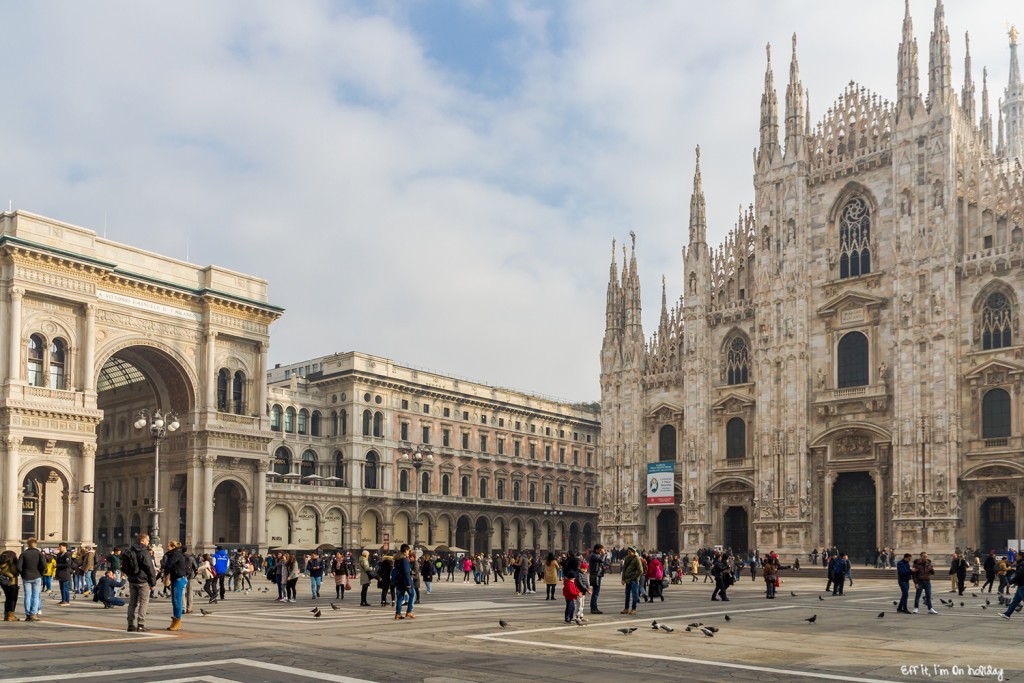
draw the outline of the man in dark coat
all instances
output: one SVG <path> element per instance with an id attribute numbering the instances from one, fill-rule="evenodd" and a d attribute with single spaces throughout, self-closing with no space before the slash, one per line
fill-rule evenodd
<path id="1" fill-rule="evenodd" d="M 115 606 L 125 606 L 125 601 L 117 596 L 116 589 L 126 585 L 126 579 L 117 580 L 115 572 L 109 568 L 96 584 L 93 598 L 94 602 L 102 602 L 105 608 L 109 608 Z"/>
<path id="2" fill-rule="evenodd" d="M 123 553 L 122 564 L 122 570 L 129 585 L 130 594 L 127 620 L 128 620 L 127 632 L 146 632 L 145 619 L 151 590 L 156 586 L 156 570 L 149 549 L 149 535 L 141 532 L 136 543 L 131 546 Z M 130 552 L 134 558 L 126 557 Z"/>

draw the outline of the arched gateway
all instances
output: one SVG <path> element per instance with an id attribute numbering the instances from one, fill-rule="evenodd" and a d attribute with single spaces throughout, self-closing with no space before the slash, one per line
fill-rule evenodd
<path id="1" fill-rule="evenodd" d="M 0 486 L 0 546 L 19 549 L 25 536 L 36 535 L 42 544 L 97 542 L 102 550 L 131 541 L 131 532 L 152 528 L 154 507 L 158 508 L 161 540 L 177 539 L 203 551 L 218 542 L 265 544 L 265 476 L 270 425 L 264 413 L 266 356 L 269 326 L 282 311 L 268 303 L 266 281 L 211 266 L 199 267 L 99 238 L 91 231 L 17 211 L 0 215 L 0 251 L 5 277 L 0 283 L 0 387 L 4 400 L 0 413 L 0 443 L 3 447 Z M 160 440 L 159 463 L 152 433 L 134 426 L 141 411 L 175 412 L 181 428 Z"/>

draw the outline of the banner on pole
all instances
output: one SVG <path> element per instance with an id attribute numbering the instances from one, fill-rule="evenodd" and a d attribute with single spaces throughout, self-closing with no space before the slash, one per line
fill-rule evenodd
<path id="1" fill-rule="evenodd" d="M 647 506 L 666 505 L 673 505 L 675 501 L 674 490 L 674 478 L 675 462 L 647 463 Z"/>

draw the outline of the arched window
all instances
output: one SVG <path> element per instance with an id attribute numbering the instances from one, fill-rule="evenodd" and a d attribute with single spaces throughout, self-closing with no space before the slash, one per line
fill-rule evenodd
<path id="1" fill-rule="evenodd" d="M 592 490 L 588 488 L 585 492 L 585 507 L 592 507 Z"/>
<path id="2" fill-rule="evenodd" d="M 734 417 L 728 421 L 726 428 L 726 456 L 728 460 L 740 459 L 744 459 L 746 455 L 746 427 L 745 422 L 742 418 Z"/>
<path id="3" fill-rule="evenodd" d="M 676 430 L 674 426 L 670 425 L 663 425 L 659 432 L 659 461 L 674 461 L 676 458 Z"/>
<path id="4" fill-rule="evenodd" d="M 460 484 L 460 492 L 462 497 L 467 498 L 470 496 L 470 482 L 468 476 L 462 476 Z"/>
<path id="5" fill-rule="evenodd" d="M 498 500 L 505 500 L 505 481 L 500 479 L 496 481 L 496 496 Z"/>
<path id="6" fill-rule="evenodd" d="M 869 383 L 869 354 L 867 337 L 863 333 L 857 332 L 850 332 L 842 337 L 838 344 L 837 355 L 837 388 L 864 386 Z"/>
<path id="7" fill-rule="evenodd" d="M 321 415 L 319 411 L 313 411 L 310 420 L 310 435 L 318 437 L 321 435 Z"/>
<path id="8" fill-rule="evenodd" d="M 317 457 L 314 451 L 310 450 L 306 450 L 302 456 L 301 468 L 300 473 L 302 477 L 307 477 L 312 475 L 316 475 L 317 463 Z"/>
<path id="9" fill-rule="evenodd" d="M 446 496 L 450 494 L 450 483 L 451 479 L 449 474 L 442 474 L 442 487 L 441 494 Z"/>
<path id="10" fill-rule="evenodd" d="M 730 343 L 727 352 L 726 364 L 727 376 L 727 385 L 733 385 L 744 384 L 748 382 L 749 374 L 749 351 L 746 340 L 742 337 L 736 335 Z"/>
<path id="11" fill-rule="evenodd" d="M 529 502 L 536 502 L 536 484 L 530 482 L 528 492 Z"/>
<path id="12" fill-rule="evenodd" d="M 515 480 L 512 485 L 512 500 L 517 502 L 521 500 L 521 482 Z"/>
<path id="13" fill-rule="evenodd" d="M 272 431 L 281 431 L 282 425 L 282 409 L 280 405 L 275 405 L 271 408 L 270 415 L 270 423 Z"/>
<path id="14" fill-rule="evenodd" d="M 27 380 L 29 385 L 39 387 L 43 386 L 43 367 L 44 345 L 42 337 L 34 334 L 30 336 L 28 341 L 27 356 Z"/>
<path id="15" fill-rule="evenodd" d="M 378 454 L 374 451 L 369 451 L 366 456 L 366 461 L 364 467 L 364 488 L 369 489 L 374 489 L 378 488 L 378 465 L 379 459 Z"/>
<path id="16" fill-rule="evenodd" d="M 292 456 L 290 451 L 286 447 L 282 446 L 276 449 L 273 464 L 274 472 L 280 475 L 290 474 L 291 469 L 291 462 Z"/>
<path id="17" fill-rule="evenodd" d="M 420 494 L 430 494 L 430 472 L 422 472 L 420 476 L 421 477 L 420 486 L 421 484 Z"/>
<path id="18" fill-rule="evenodd" d="M 839 278 L 857 277 L 871 272 L 870 237 L 871 223 L 869 210 L 864 199 L 860 197 L 853 197 L 845 205 L 839 215 Z"/>
<path id="19" fill-rule="evenodd" d="M 371 430 L 372 414 L 370 410 L 364 410 L 362 416 L 363 428 L 362 430 L 363 436 L 370 436 Z"/>
<path id="20" fill-rule="evenodd" d="M 218 371 L 216 392 L 217 410 L 221 412 L 228 412 L 228 395 L 230 379 L 230 372 L 223 368 Z"/>
<path id="21" fill-rule="evenodd" d="M 1012 345 L 1011 323 L 1012 319 L 1012 307 L 1006 295 L 1001 292 L 993 292 L 986 300 L 982 312 L 981 328 L 982 334 L 982 349 L 992 349 L 1004 348 Z"/>
<path id="22" fill-rule="evenodd" d="M 333 476 L 338 478 L 337 485 L 342 486 L 346 486 L 346 470 L 344 456 L 341 451 L 336 451 L 334 455 L 334 471 Z"/>
<path id="23" fill-rule="evenodd" d="M 543 502 L 547 504 L 551 503 L 551 484 L 544 484 L 543 493 Z"/>
<path id="24" fill-rule="evenodd" d="M 373 419 L 373 436 L 378 437 L 383 437 L 383 413 L 379 411 L 374 414 Z"/>
<path id="25" fill-rule="evenodd" d="M 488 478 L 481 478 L 478 485 L 479 493 L 479 498 L 487 498 L 488 494 Z"/>
<path id="26" fill-rule="evenodd" d="M 61 339 L 55 339 L 51 345 L 50 352 L 49 375 L 50 388 L 62 390 L 66 388 L 66 343 Z"/>
<path id="27" fill-rule="evenodd" d="M 298 416 L 298 428 L 297 430 L 299 434 L 308 434 L 309 411 L 303 408 L 299 411 Z"/>
<path id="28" fill-rule="evenodd" d="M 565 504 L 565 496 L 566 490 L 564 486 L 558 486 L 558 504 L 563 505 Z"/>
<path id="29" fill-rule="evenodd" d="M 339 412 L 340 430 L 340 434 L 343 436 L 347 435 L 347 410 L 343 410 Z"/>
<path id="30" fill-rule="evenodd" d="M 295 431 L 296 412 L 294 408 L 288 407 L 285 412 L 284 427 L 284 431 L 288 433 L 294 433 Z"/>
<path id="31" fill-rule="evenodd" d="M 244 394 L 245 378 L 244 373 L 237 371 L 234 374 L 232 384 L 232 403 L 235 414 L 244 414 L 245 410 Z"/>
<path id="32" fill-rule="evenodd" d="M 995 388 L 986 392 L 982 400 L 982 435 L 984 439 L 1003 438 L 1009 437 L 1011 433 L 1011 401 L 1009 393 L 1005 389 Z"/>
<path id="33" fill-rule="evenodd" d="M 409 492 L 409 472 L 406 468 L 399 471 L 399 492 Z"/>
<path id="34" fill-rule="evenodd" d="M 579 489 L 575 487 L 572 490 L 572 506 L 579 506 Z"/>
<path id="35" fill-rule="evenodd" d="M 337 411 L 332 411 L 331 416 L 331 437 L 337 437 L 339 433 L 338 429 L 339 425 L 338 419 L 338 415 Z"/>

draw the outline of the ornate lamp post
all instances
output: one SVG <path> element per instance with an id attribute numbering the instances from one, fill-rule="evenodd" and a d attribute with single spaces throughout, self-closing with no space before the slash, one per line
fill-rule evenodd
<path id="1" fill-rule="evenodd" d="M 543 511 L 543 515 L 551 517 L 560 517 L 564 515 L 564 512 L 559 504 L 554 504 L 551 508 Z M 554 541 L 557 531 L 557 523 L 553 519 L 550 525 L 551 530 L 549 540 L 549 550 L 553 552 L 556 548 L 554 546 Z"/>
<path id="2" fill-rule="evenodd" d="M 411 452 L 405 452 L 402 457 L 402 460 L 411 463 L 415 471 L 415 476 L 413 484 L 415 496 L 414 542 L 413 547 L 414 551 L 418 544 L 419 510 L 420 472 L 423 465 L 433 465 L 433 455 L 429 452 L 425 453 L 422 445 L 417 447 L 415 451 Z"/>
<path id="3" fill-rule="evenodd" d="M 137 417 L 132 426 L 139 430 L 149 427 L 154 444 L 155 455 L 154 460 L 154 481 L 153 504 L 149 511 L 153 514 L 151 545 L 160 548 L 159 529 L 159 515 L 161 511 L 159 505 L 159 461 L 160 443 L 167 433 L 176 431 L 180 426 L 175 413 L 171 410 L 163 414 L 159 409 L 151 413 L 148 409 L 143 409 L 138 412 Z"/>

